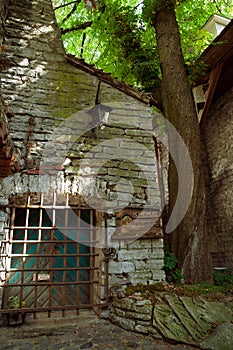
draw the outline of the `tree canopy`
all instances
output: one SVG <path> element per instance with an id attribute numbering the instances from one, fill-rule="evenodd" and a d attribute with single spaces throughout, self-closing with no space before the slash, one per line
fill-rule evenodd
<path id="1" fill-rule="evenodd" d="M 156 1 L 150 0 L 79 0 L 53 0 L 54 10 L 63 36 L 64 46 L 68 52 L 82 58 L 88 63 L 93 64 L 116 77 L 145 91 L 153 91 L 160 81 L 161 75 L 157 52 L 154 26 L 151 22 L 156 6 Z M 212 14 L 216 13 L 231 18 L 233 14 L 233 6 L 230 0 L 176 0 L 176 16 L 178 21 L 181 38 L 182 49 L 188 71 L 191 78 L 197 58 L 203 50 L 212 41 L 212 36 L 201 28 Z"/>

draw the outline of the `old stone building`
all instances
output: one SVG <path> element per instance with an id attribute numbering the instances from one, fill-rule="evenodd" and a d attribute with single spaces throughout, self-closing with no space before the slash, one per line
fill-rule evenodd
<path id="1" fill-rule="evenodd" d="M 148 284 L 165 279 L 163 268 L 163 241 L 161 224 L 159 220 L 161 209 L 161 196 L 159 164 L 152 129 L 152 121 L 149 107 L 153 100 L 151 94 L 143 94 L 78 59 L 65 54 L 50 0 L 37 1 L 27 0 L 12 1 L 4 0 L 1 4 L 1 111 L 0 190 L 1 290 L 2 306 L 5 311 L 10 307 L 9 300 L 15 297 L 21 307 L 31 312 L 60 310 L 86 308 L 108 303 L 110 289 L 137 283 Z"/>
<path id="2" fill-rule="evenodd" d="M 54 310 L 74 309 L 107 306 L 111 291 L 133 284 L 148 284 L 165 280 L 163 265 L 163 233 L 160 215 L 163 208 L 163 190 L 157 145 L 152 126 L 152 118 L 149 107 L 155 103 L 152 95 L 139 92 L 79 59 L 65 54 L 50 0 L 37 1 L 29 0 L 2 0 L 0 6 L 0 48 L 1 92 L 0 113 L 0 221 L 1 258 L 0 265 L 1 296 L 3 312 L 9 309 L 12 297 L 29 312 L 47 311 L 49 315 Z M 232 155 L 232 21 L 214 41 L 226 42 L 224 45 L 213 45 L 203 53 L 202 59 L 208 66 L 206 75 L 198 79 L 195 95 L 197 109 L 206 144 L 210 179 L 209 194 L 209 251 L 212 256 L 214 267 L 227 267 L 233 269 L 232 237 Z"/>

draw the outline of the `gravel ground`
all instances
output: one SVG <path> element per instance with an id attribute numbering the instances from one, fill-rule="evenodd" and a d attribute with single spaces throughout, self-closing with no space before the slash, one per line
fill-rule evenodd
<path id="1" fill-rule="evenodd" d="M 71 316 L 63 318 L 53 318 L 49 319 L 44 317 L 36 320 L 30 319 L 25 322 L 22 326 L 12 327 L 7 327 L 3 325 L 0 328 L 0 350 L 12 349 L 17 350 L 79 350 L 83 349 L 110 350 L 129 350 L 133 349 L 140 350 L 178 350 L 197 349 L 191 346 L 180 344 L 170 344 L 161 340 L 156 340 L 150 336 L 130 332 L 112 324 L 108 321 L 103 319 L 99 319 L 97 315 L 90 311 L 88 312 L 81 312 L 79 316 Z"/>

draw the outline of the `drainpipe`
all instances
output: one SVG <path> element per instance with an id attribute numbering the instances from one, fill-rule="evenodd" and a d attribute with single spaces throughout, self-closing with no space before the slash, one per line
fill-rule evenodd
<path id="1" fill-rule="evenodd" d="M 165 232 L 164 217 L 163 210 L 165 202 L 164 187 L 162 171 L 160 167 L 159 160 L 159 156 L 158 145 L 157 140 L 155 136 L 153 136 L 154 146 L 155 151 L 156 167 L 158 182 L 160 194 L 160 198 L 161 198 L 160 202 L 161 218 L 162 228 L 163 236 Z"/>

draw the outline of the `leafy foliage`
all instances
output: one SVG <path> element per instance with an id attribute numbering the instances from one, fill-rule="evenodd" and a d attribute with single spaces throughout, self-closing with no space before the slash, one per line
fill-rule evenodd
<path id="1" fill-rule="evenodd" d="M 178 265 L 178 261 L 176 257 L 169 251 L 169 248 L 166 244 L 164 247 L 164 264 L 163 269 L 165 270 L 168 282 L 172 282 L 179 283 L 184 277 L 181 272 L 179 268 L 177 267 Z"/>
<path id="2" fill-rule="evenodd" d="M 8 307 L 14 309 L 19 309 L 20 307 L 24 307 L 22 308 L 26 307 L 26 304 L 23 300 L 21 306 L 20 304 L 19 297 L 17 296 L 10 296 L 9 299 L 8 303 Z"/>
<path id="3" fill-rule="evenodd" d="M 164 250 L 165 255 L 164 260 L 164 270 L 167 271 L 172 271 L 177 267 L 178 261 L 176 257 L 171 253 L 170 252 L 168 248 L 169 247 L 165 245 Z"/>
<path id="4" fill-rule="evenodd" d="M 210 34 L 200 29 L 213 13 L 218 13 L 225 16 L 232 17 L 233 13 L 233 6 L 230 0 L 159 0 L 155 1 L 149 0 L 103 0 L 95 1 L 96 7 L 86 7 L 84 0 L 73 1 L 69 0 L 53 0 L 56 16 L 63 35 L 64 45 L 68 52 L 82 58 L 87 62 L 101 68 L 122 80 L 146 91 L 153 91 L 160 81 L 161 76 L 156 47 L 156 39 L 153 22 L 158 6 L 176 6 L 176 12 L 180 30 L 183 52 L 188 70 L 191 72 L 200 53 L 210 42 L 212 38 Z"/>
<path id="5" fill-rule="evenodd" d="M 218 286 L 222 286 L 233 285 L 233 276 L 232 272 L 228 269 L 221 271 L 214 271 L 213 277 L 214 277 L 215 284 Z"/>

